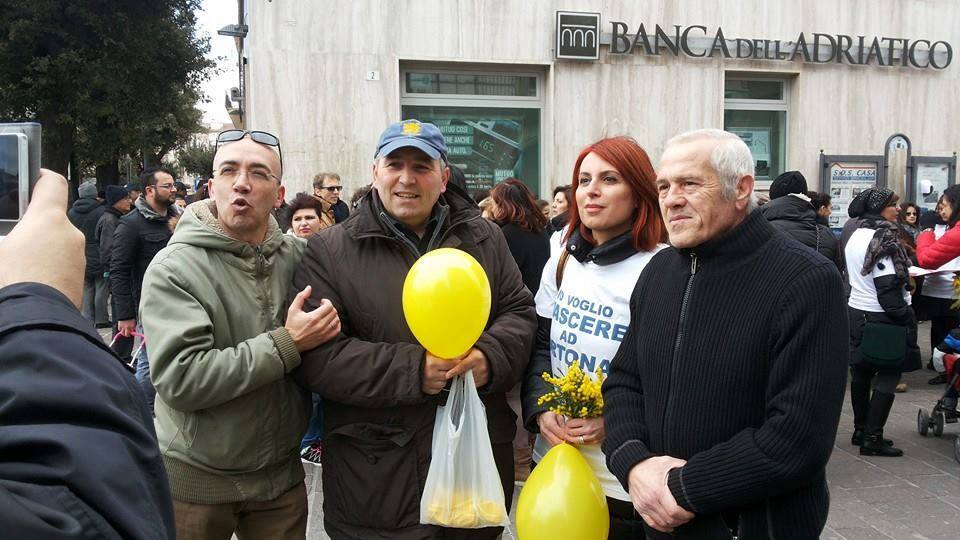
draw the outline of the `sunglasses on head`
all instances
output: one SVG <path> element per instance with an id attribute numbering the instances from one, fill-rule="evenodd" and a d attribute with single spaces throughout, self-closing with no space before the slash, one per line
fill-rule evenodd
<path id="1" fill-rule="evenodd" d="M 277 148 L 282 170 L 283 166 L 282 159 L 282 152 L 279 138 L 271 133 L 260 131 L 253 131 L 234 129 L 220 132 L 217 136 L 215 147 L 215 153 L 220 145 L 241 140 L 248 135 L 255 142 L 268 146 Z"/>

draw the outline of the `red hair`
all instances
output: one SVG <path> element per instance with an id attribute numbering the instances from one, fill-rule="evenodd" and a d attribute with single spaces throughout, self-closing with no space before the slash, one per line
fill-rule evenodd
<path id="1" fill-rule="evenodd" d="M 538 207 L 531 191 L 519 180 L 515 178 L 508 178 L 494 187 L 490 193 L 490 198 L 496 203 L 497 208 L 493 216 L 495 222 L 502 224 L 513 223 L 522 229 L 535 233 L 541 233 L 545 228 L 548 221 L 546 217 Z"/>
<path id="2" fill-rule="evenodd" d="M 621 175 L 631 190 L 634 202 L 637 207 L 633 218 L 634 222 L 631 233 L 633 247 L 639 251 L 649 251 L 665 238 L 665 228 L 660 211 L 658 193 L 655 186 L 656 174 L 646 152 L 630 137 L 622 136 L 598 140 L 582 150 L 575 163 L 572 180 L 572 198 L 576 201 L 581 163 L 588 154 L 593 153 L 612 165 Z M 582 236 L 590 243 L 596 245 L 592 232 L 582 223 L 576 204 L 571 204 L 569 210 L 569 226 L 563 241 L 569 240 L 573 230 L 579 230 Z"/>

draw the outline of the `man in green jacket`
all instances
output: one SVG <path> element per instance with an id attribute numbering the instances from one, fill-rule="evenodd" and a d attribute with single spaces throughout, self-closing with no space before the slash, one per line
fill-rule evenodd
<path id="1" fill-rule="evenodd" d="M 267 133 L 232 130 L 219 135 L 212 180 L 208 181 L 212 198 L 189 205 L 168 245 L 153 260 L 145 275 L 140 314 L 150 348 L 150 369 L 157 392 L 156 411 L 157 437 L 170 480 L 178 539 L 229 538 L 235 533 L 242 538 L 305 538 L 308 505 L 298 447 L 309 417 L 310 397 L 287 375 L 301 364 L 300 353 L 316 347 L 340 332 L 339 316 L 327 300 L 308 313 L 301 308 L 312 289 L 301 291 L 284 313 L 288 286 L 304 249 L 301 240 L 282 234 L 270 212 L 283 200 L 278 138 Z"/>

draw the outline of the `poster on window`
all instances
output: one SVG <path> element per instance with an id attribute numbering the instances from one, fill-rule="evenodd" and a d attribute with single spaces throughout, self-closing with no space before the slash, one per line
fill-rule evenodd
<path id="1" fill-rule="evenodd" d="M 478 191 L 491 189 L 494 185 L 510 177 L 516 177 L 525 183 L 535 195 L 539 190 L 539 110 L 533 109 L 403 106 L 403 118 L 415 118 L 435 124 L 443 135 L 449 151 L 449 162 L 463 171 L 468 191 L 472 197 Z"/>
<path id="2" fill-rule="evenodd" d="M 740 137 L 749 148 L 754 159 L 757 177 L 768 177 L 770 174 L 771 158 L 771 128 L 750 128 L 730 127 L 730 131 Z"/>
<path id="3" fill-rule="evenodd" d="M 848 208 L 851 201 L 863 190 L 876 186 L 877 178 L 877 164 L 869 162 L 862 163 L 850 162 L 832 162 L 829 169 L 831 204 L 831 213 L 828 219 L 830 228 L 841 229 L 848 219 Z"/>
<path id="4" fill-rule="evenodd" d="M 943 192 L 949 185 L 949 174 L 950 172 L 948 163 L 920 163 L 916 165 L 915 182 L 916 203 L 924 210 L 934 210 L 940 197 Z"/>

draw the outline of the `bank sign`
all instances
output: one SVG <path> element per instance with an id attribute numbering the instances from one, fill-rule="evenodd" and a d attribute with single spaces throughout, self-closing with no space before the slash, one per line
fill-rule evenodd
<path id="1" fill-rule="evenodd" d="M 663 27 L 656 25 L 650 28 L 641 23 L 632 29 L 626 22 L 614 21 L 609 22 L 610 33 L 602 33 L 600 13 L 592 13 L 557 11 L 556 16 L 556 37 L 555 54 L 557 59 L 599 60 L 600 44 L 609 45 L 609 54 L 625 55 L 634 54 L 657 56 L 665 54 L 698 58 L 720 57 L 730 59 L 816 63 L 821 64 L 829 63 L 884 67 L 910 67 L 920 69 L 945 69 L 952 63 L 953 49 L 948 41 L 940 40 L 800 32 L 793 41 L 728 37 L 720 26 L 714 29 L 701 25 Z"/>

